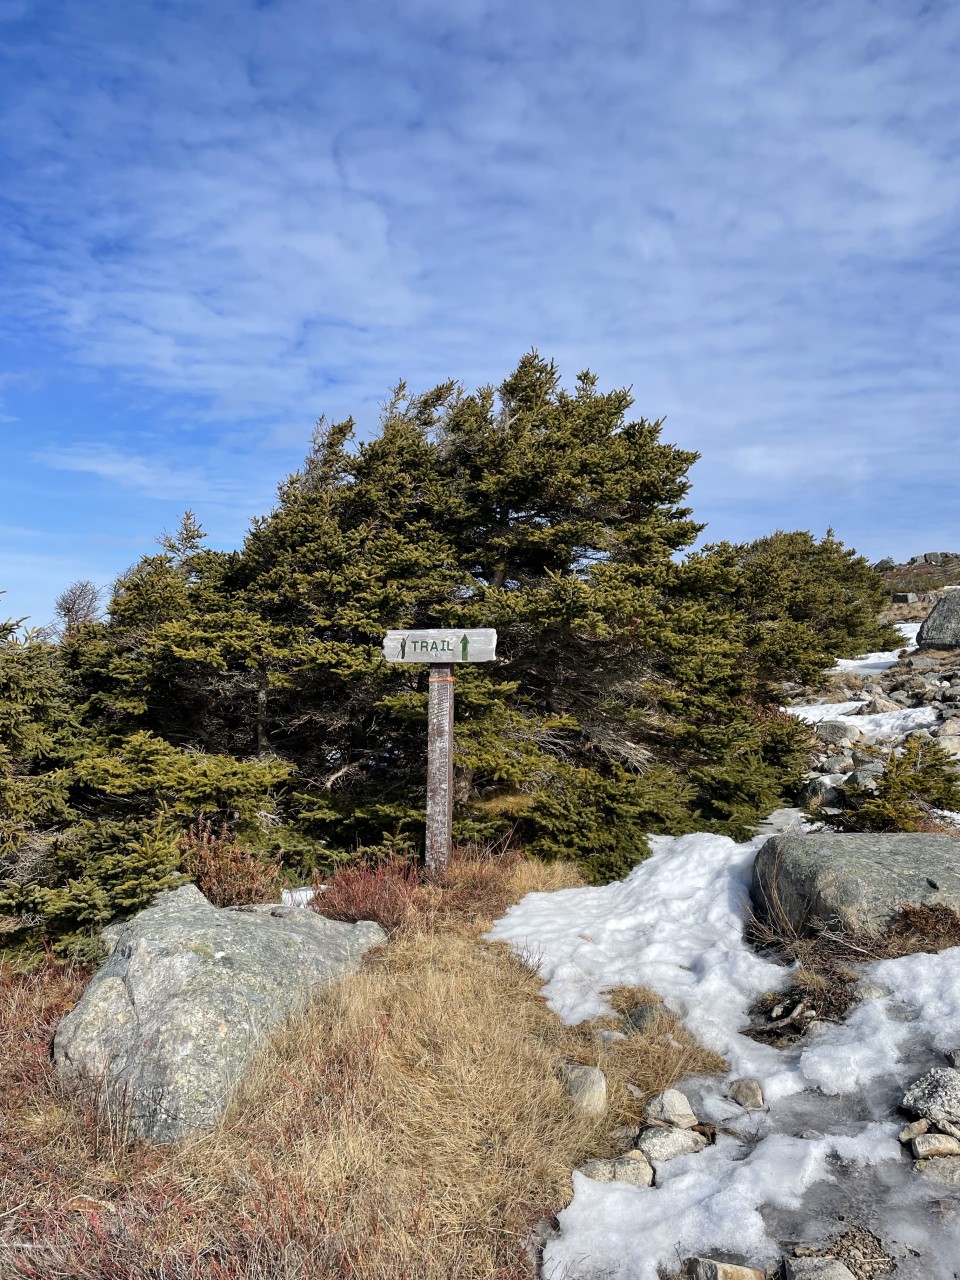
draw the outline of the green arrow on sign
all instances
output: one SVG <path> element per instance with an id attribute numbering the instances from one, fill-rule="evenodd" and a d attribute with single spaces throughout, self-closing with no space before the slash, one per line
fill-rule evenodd
<path id="1" fill-rule="evenodd" d="M 461 642 L 462 659 L 465 663 L 468 659 L 469 643 L 468 637 L 465 633 L 462 637 Z"/>

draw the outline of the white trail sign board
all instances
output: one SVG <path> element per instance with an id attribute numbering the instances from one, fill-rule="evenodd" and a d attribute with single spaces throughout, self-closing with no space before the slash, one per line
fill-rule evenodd
<path id="1" fill-rule="evenodd" d="M 406 631 L 392 630 L 388 631 L 383 642 L 383 654 L 386 661 L 393 663 L 453 663 L 494 661 L 496 657 L 497 632 L 493 629 L 465 629 L 445 628 Z"/>

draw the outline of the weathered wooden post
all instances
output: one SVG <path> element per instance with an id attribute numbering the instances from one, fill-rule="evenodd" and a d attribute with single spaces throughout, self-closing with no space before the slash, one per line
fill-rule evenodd
<path id="1" fill-rule="evenodd" d="M 441 872 L 448 862 L 452 838 L 453 788 L 454 664 L 431 664 L 429 676 L 425 858 L 428 869 L 434 872 Z"/>
<path id="2" fill-rule="evenodd" d="M 450 857 L 453 806 L 454 694 L 454 668 L 457 663 L 495 661 L 497 636 L 493 629 L 432 629 L 420 631 L 389 630 L 382 645 L 386 661 L 394 663 L 429 663 L 427 795 L 426 810 L 426 863 L 431 872 L 443 872 Z"/>

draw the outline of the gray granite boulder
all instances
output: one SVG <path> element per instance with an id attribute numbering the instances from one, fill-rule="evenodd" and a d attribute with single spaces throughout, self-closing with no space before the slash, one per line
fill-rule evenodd
<path id="1" fill-rule="evenodd" d="M 103 937 L 113 952 L 91 981 L 78 1004 L 61 1023 L 54 1040 L 54 1063 L 65 1080 L 96 1085 L 112 1103 L 128 1108 L 133 1133 L 154 1141 L 172 1141 L 217 1122 L 263 1038 L 304 1007 L 315 990 L 357 969 L 366 950 L 385 941 L 385 933 L 373 922 L 350 924 L 332 921 L 299 907 L 214 908 L 193 885 L 159 895 L 153 904 L 124 924 L 108 927 Z"/>
<path id="2" fill-rule="evenodd" d="M 960 648 L 960 591 L 952 591 L 942 597 L 922 624 L 918 634 L 917 641 L 919 648 Z"/>
<path id="3" fill-rule="evenodd" d="M 812 932 L 824 927 L 876 936 L 882 934 L 901 906 L 944 905 L 960 912 L 960 842 L 952 836 L 919 833 L 875 834 L 810 833 L 773 836 L 763 844 L 754 862 L 751 895 L 757 915 L 773 924 L 785 922 L 798 932 Z"/>

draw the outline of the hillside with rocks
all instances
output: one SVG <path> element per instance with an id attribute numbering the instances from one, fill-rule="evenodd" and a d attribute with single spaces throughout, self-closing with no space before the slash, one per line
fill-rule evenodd
<path id="1" fill-rule="evenodd" d="M 677 1274 L 727 1280 L 813 1275 L 954 1278 L 960 1118 L 955 1106 L 960 892 L 952 868 L 960 822 L 960 594 L 949 581 L 896 601 L 878 571 L 834 535 L 780 530 L 747 543 L 707 542 L 686 501 L 694 455 L 662 441 L 660 422 L 629 418 L 629 391 L 603 391 L 586 371 L 566 390 L 555 365 L 530 351 L 498 388 L 395 391 L 370 438 L 354 440 L 354 421 L 320 422 L 307 457 L 235 550 L 211 550 L 192 512 L 113 584 L 105 612 L 85 581 L 63 592 L 57 628 L 0 627 L 0 1153 L 9 1203 L 0 1213 L 0 1262 L 21 1280 L 300 1280 L 312 1274 L 350 1280 L 659 1280 Z M 439 862 L 423 858 L 427 723 L 439 681 L 456 685 L 453 748 L 443 753 L 453 846 Z M 496 631 L 496 659 L 444 674 L 384 653 L 388 633 Z"/>
<path id="2" fill-rule="evenodd" d="M 920 622 L 900 624 L 904 648 L 840 660 L 818 686 L 793 685 L 786 712 L 810 731 L 805 808 L 778 809 L 745 843 L 708 831 L 651 837 L 651 855 L 625 878 L 600 886 L 535 887 L 471 937 L 471 956 L 499 941 L 525 960 L 557 1023 L 580 1041 L 556 1042 L 553 1100 L 570 1132 L 585 1132 L 567 1192 L 522 1237 L 529 1273 L 553 1280 L 867 1280 L 888 1275 L 914 1280 L 956 1280 L 960 1244 L 960 811 L 922 804 L 920 830 L 851 831 L 898 764 L 934 743 L 960 776 L 960 594 L 942 591 Z M 373 975 L 406 935 L 384 915 L 384 880 L 364 881 L 351 907 L 343 907 L 341 880 L 284 894 L 284 904 L 215 908 L 192 886 L 162 893 L 154 905 L 104 933 L 111 955 L 55 1032 L 54 1063 L 64 1082 L 96 1082 L 128 1106 L 131 1131 L 149 1143 L 197 1140 L 232 1117 L 267 1037 L 310 1016 L 310 1000 L 357 999 L 365 964 Z M 443 889 L 407 882 L 407 909 L 426 891 L 435 913 Z M 640 1076 L 639 1062 L 672 1053 L 667 1075 Z M 351 924 L 367 910 L 390 926 Z"/>

